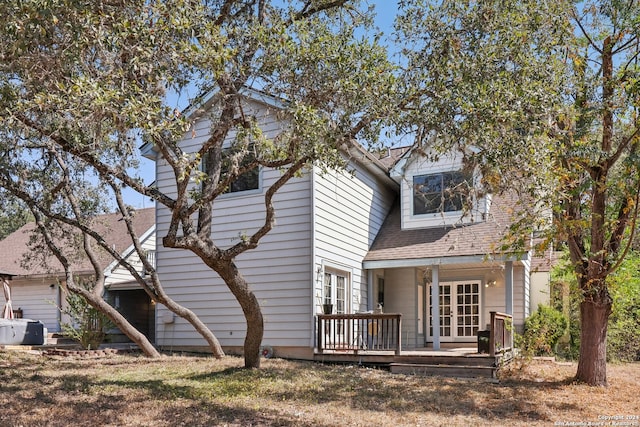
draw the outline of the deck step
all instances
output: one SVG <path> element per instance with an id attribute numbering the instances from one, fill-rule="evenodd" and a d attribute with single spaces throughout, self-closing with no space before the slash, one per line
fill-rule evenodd
<path id="1" fill-rule="evenodd" d="M 77 345 L 77 342 L 59 333 L 49 333 L 47 334 L 46 345 Z"/>
<path id="2" fill-rule="evenodd" d="M 431 376 L 458 377 L 461 378 L 486 378 L 495 379 L 497 368 L 493 366 L 473 365 L 445 364 L 430 364 L 408 363 L 389 363 L 390 372 L 396 374 Z"/>
<path id="3" fill-rule="evenodd" d="M 454 356 L 445 355 L 441 356 L 433 355 L 400 355 L 394 357 L 393 363 L 409 364 L 444 365 L 467 366 L 481 366 L 492 367 L 497 365 L 498 359 L 495 357 L 490 357 L 487 355 L 476 355 Z"/>

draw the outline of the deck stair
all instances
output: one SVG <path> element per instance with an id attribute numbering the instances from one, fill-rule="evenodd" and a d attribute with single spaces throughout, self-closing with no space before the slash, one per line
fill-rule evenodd
<path id="1" fill-rule="evenodd" d="M 50 346 L 59 346 L 63 347 L 74 346 L 78 346 L 77 342 L 59 333 L 47 333 L 47 339 L 45 345 Z"/>
<path id="2" fill-rule="evenodd" d="M 389 363 L 390 372 L 397 374 L 436 376 L 467 378 L 486 378 L 495 379 L 497 374 L 498 364 L 496 358 L 483 356 L 477 357 L 473 355 L 467 356 L 433 356 L 396 356 L 393 362 Z"/>

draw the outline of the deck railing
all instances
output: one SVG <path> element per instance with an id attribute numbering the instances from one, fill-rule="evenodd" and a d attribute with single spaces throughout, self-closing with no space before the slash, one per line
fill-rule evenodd
<path id="1" fill-rule="evenodd" d="M 489 348 L 490 356 L 493 356 L 513 350 L 513 316 L 503 313 L 491 311 L 491 324 L 489 344 Z"/>
<path id="2" fill-rule="evenodd" d="M 321 353 L 326 350 L 330 350 L 338 352 L 351 352 L 355 353 L 367 351 L 394 351 L 396 355 L 401 353 L 401 314 L 364 313 L 360 314 L 317 314 L 317 351 Z"/>

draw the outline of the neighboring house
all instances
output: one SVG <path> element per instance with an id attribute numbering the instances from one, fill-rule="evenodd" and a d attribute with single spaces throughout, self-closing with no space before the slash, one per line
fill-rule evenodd
<path id="1" fill-rule="evenodd" d="M 61 324 L 70 321 L 61 315 L 59 308 L 64 306 L 66 292 L 64 288 L 65 278 L 63 268 L 53 256 L 47 257 L 47 267 L 35 260 L 26 267 L 23 261 L 26 255 L 33 255 L 29 246 L 30 237 L 35 229 L 35 223 L 29 223 L 0 241 L 0 270 L 10 273 L 13 277 L 10 283 L 13 308 L 25 318 L 42 321 L 49 332 L 61 332 Z M 150 338 L 154 338 L 155 307 L 146 294 L 127 271 L 105 252 L 97 250 L 100 260 L 105 267 L 103 273 L 105 277 L 106 297 L 133 325 Z M 107 242 L 142 272 L 142 264 L 134 250 L 124 222 L 120 214 L 106 214 L 96 218 L 95 231 L 104 236 Z M 155 208 L 136 210 L 133 222 L 143 247 L 149 251 L 148 256 L 153 258 L 155 247 Z M 86 257 L 73 261 L 73 273 L 79 277 L 93 275 L 93 268 Z M 67 252 L 72 248 L 64 248 Z"/>
<path id="2" fill-rule="evenodd" d="M 488 196 L 473 201 L 472 214 L 461 219 L 460 200 L 447 194 L 446 186 L 466 177 L 477 183 L 480 176 L 468 177 L 458 173 L 461 167 L 460 157 L 450 156 L 431 163 L 407 149 L 389 151 L 388 156 L 382 159 L 356 147 L 349 154 L 349 172 L 323 172 L 318 168 L 285 184 L 275 198 L 277 225 L 261 242 L 257 248 L 238 257 L 237 264 L 260 302 L 264 316 L 264 345 L 272 347 L 278 356 L 312 358 L 316 344 L 316 318 L 325 303 L 333 304 L 333 313 L 359 313 L 373 310 L 381 304 L 385 313 L 402 313 L 402 348 L 423 348 L 427 343 L 437 348 L 442 341 L 475 343 L 477 331 L 487 328 L 490 310 L 511 313 L 518 329 L 531 310 L 530 260 L 528 255 L 496 254 L 494 248 L 509 222 L 508 209 L 509 200 Z M 179 303 L 193 310 L 210 328 L 228 351 L 241 351 L 246 327 L 240 307 L 222 280 L 198 258 L 188 251 L 157 247 L 157 269 L 166 292 Z M 216 200 L 212 237 L 219 246 L 228 248 L 241 233 L 251 233 L 262 224 L 264 191 L 280 176 L 280 171 L 263 168 L 251 179 Z M 156 342 L 161 348 L 206 349 L 206 344 L 187 322 L 170 315 L 159 306 Z M 286 122 L 277 120 L 278 101 L 258 91 L 245 90 L 244 114 L 255 116 L 267 137 L 274 137 L 286 127 Z M 193 128 L 180 143 L 185 153 L 195 152 L 208 136 L 210 123 L 205 113 L 216 100 L 212 94 L 192 116 Z M 157 184 L 161 191 L 171 193 L 174 184 L 170 167 L 147 145 L 144 154 L 155 160 Z M 158 235 L 163 236 L 168 229 L 170 213 L 166 207 L 157 207 Z M 434 305 L 438 306 L 440 327 L 433 331 L 431 314 Z M 430 304 L 430 293 L 435 294 L 434 304 Z"/>

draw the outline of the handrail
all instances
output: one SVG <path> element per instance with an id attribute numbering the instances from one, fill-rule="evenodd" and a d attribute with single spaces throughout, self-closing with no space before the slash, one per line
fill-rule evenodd
<path id="1" fill-rule="evenodd" d="M 492 357 L 498 354 L 513 350 L 513 316 L 508 314 L 492 311 L 490 312 L 491 318 L 491 323 L 489 345 L 489 353 Z"/>
<path id="2" fill-rule="evenodd" d="M 401 353 L 401 313 L 360 313 L 356 314 L 317 314 L 317 351 L 321 353 L 327 350 L 356 353 L 370 351 L 394 351 L 396 355 Z"/>

